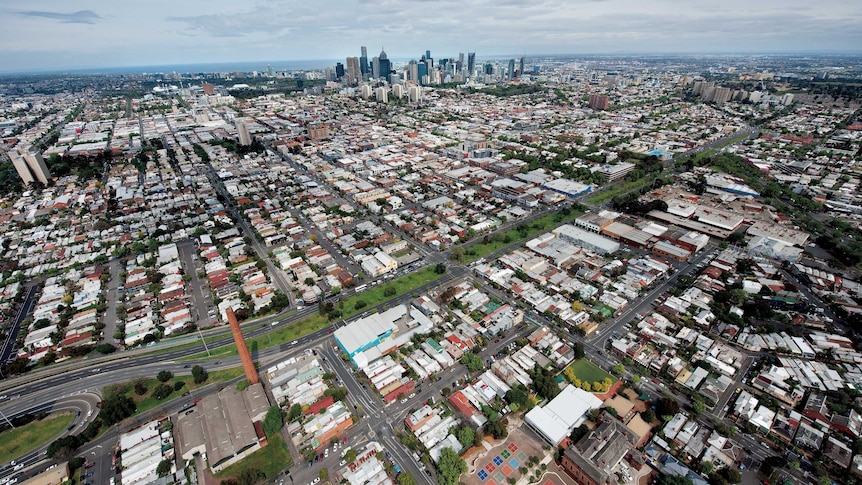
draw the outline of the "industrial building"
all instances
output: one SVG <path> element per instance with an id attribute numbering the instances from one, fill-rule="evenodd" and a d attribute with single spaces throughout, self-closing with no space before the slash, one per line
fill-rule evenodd
<path id="1" fill-rule="evenodd" d="M 184 460 L 190 460 L 196 455 L 204 455 L 211 469 L 216 473 L 247 456 L 266 444 L 261 422 L 269 408 L 269 402 L 261 383 L 250 385 L 245 391 L 237 391 L 235 386 L 228 386 L 216 394 L 207 395 L 192 409 L 178 416 L 176 428 L 178 448 Z"/>
<path id="2" fill-rule="evenodd" d="M 532 408 L 525 416 L 525 422 L 542 437 L 555 446 L 570 434 L 573 429 L 585 421 L 588 413 L 592 410 L 600 408 L 603 402 L 591 393 L 569 384 L 552 400 L 543 407 Z"/>
<path id="3" fill-rule="evenodd" d="M 620 247 L 619 243 L 607 238 L 579 228 L 569 224 L 565 224 L 557 228 L 552 232 L 555 236 L 594 252 L 604 255 L 618 251 Z"/>
<path id="4" fill-rule="evenodd" d="M 426 331 L 434 325 L 429 318 L 417 309 L 411 306 L 401 304 L 381 313 L 375 313 L 359 319 L 335 331 L 334 335 L 336 343 L 343 352 L 360 368 L 365 368 L 370 363 L 406 342 L 415 331 Z"/>

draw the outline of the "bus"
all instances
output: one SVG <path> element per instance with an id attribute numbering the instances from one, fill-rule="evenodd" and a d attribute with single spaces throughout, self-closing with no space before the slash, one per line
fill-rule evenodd
<path id="1" fill-rule="evenodd" d="M 358 293 L 364 291 L 367 287 L 366 283 L 355 288 L 355 292 Z"/>

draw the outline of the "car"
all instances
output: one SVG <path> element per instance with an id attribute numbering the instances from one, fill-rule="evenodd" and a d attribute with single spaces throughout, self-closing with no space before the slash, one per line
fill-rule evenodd
<path id="1" fill-rule="evenodd" d="M 339 466 L 342 467 L 346 465 L 346 461 L 342 459 L 339 463 Z"/>
<path id="2" fill-rule="evenodd" d="M 85 477 L 83 478 L 88 478 L 92 477 L 94 473 L 93 472 L 89 472 L 83 476 Z"/>
<path id="3" fill-rule="evenodd" d="M 95 462 L 90 461 L 85 464 L 85 468 L 90 468 L 94 466 L 95 466 Z"/>
<path id="4" fill-rule="evenodd" d="M 408 398 L 414 398 L 416 395 L 416 393 L 414 392 L 410 394 L 409 393 Z"/>
<path id="5" fill-rule="evenodd" d="M 319 476 L 318 478 L 317 476 L 311 483 L 311 485 L 313 485 L 317 484 L 320 480 Z"/>
<path id="6" fill-rule="evenodd" d="M 324 458 L 328 458 L 329 454 L 329 449 L 327 448 L 324 453 Z"/>
<path id="7" fill-rule="evenodd" d="M 182 367 L 185 369 L 189 368 L 192 366 L 189 364 L 187 364 Z"/>
<path id="8" fill-rule="evenodd" d="M 407 399 L 405 398 L 403 399 L 401 399 L 400 403 L 403 404 L 407 403 Z"/>

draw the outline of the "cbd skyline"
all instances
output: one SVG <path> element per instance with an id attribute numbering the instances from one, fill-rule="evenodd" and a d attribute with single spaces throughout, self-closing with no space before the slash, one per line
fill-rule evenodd
<path id="1" fill-rule="evenodd" d="M 312 5 L 294 0 L 266 0 L 250 5 L 222 0 L 183 2 L 154 1 L 140 4 L 102 0 L 70 3 L 56 0 L 38 0 L 21 7 L 6 7 L 0 20 L 0 72 L 81 68 L 275 60 L 340 59 L 355 55 L 355 45 L 367 45 L 373 53 L 385 45 L 391 58 L 407 57 L 430 48 L 440 53 L 477 52 L 490 56 L 528 52 L 532 54 L 757 53 L 862 53 L 862 5 L 850 0 L 828 0 L 816 3 L 800 0 L 764 0 L 753 3 L 742 0 L 706 0 L 694 4 L 672 0 L 619 0 L 530 3 L 524 0 L 456 2 L 449 0 L 388 0 L 381 2 L 323 0 Z"/>

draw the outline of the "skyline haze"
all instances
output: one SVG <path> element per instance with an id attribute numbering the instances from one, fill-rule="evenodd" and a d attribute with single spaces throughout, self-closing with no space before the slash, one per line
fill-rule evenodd
<path id="1" fill-rule="evenodd" d="M 359 55 L 359 47 L 365 44 L 374 55 L 384 46 L 392 58 L 417 58 L 428 49 L 435 55 L 455 56 L 458 52 L 478 52 L 478 56 L 571 54 L 726 53 L 859 53 L 862 42 L 862 4 L 846 0 L 829 0 L 815 4 L 798 0 L 757 2 L 757 8 L 741 0 L 699 2 L 695 5 L 675 0 L 587 0 L 571 2 L 481 1 L 464 4 L 450 0 L 323 1 L 312 6 L 293 0 L 266 0 L 247 6 L 221 0 L 204 3 L 156 0 L 140 5 L 94 0 L 72 4 L 55 0 L 38 0 L 22 8 L 5 8 L 0 25 L 1 72 L 11 72 L 110 67 L 285 60 L 327 60 Z"/>

